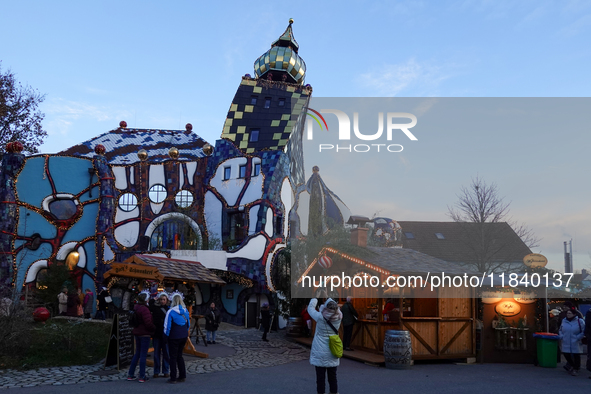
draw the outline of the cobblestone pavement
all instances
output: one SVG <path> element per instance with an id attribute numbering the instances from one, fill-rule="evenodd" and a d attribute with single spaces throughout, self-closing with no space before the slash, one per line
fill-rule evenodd
<path id="1" fill-rule="evenodd" d="M 241 369 L 268 367 L 309 359 L 309 350 L 302 346 L 286 340 L 283 332 L 268 334 L 269 342 L 261 341 L 261 332 L 254 329 L 239 329 L 223 326 L 217 333 L 216 342 L 234 349 L 235 353 L 231 355 L 206 359 L 185 357 L 187 374 L 205 374 L 220 371 L 229 371 Z M 121 380 L 127 378 L 127 368 L 120 371 L 112 368 L 105 369 L 101 363 L 96 365 L 46 368 L 28 371 L 6 370 L 0 370 L 0 389 L 19 387 L 32 387 L 46 385 L 64 385 Z M 147 367 L 146 375 L 151 376 L 153 372 L 153 368 Z M 199 352 L 206 348 L 199 347 Z"/>

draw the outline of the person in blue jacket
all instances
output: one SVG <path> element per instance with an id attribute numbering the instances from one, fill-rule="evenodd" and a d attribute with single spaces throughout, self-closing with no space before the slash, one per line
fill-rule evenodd
<path id="1" fill-rule="evenodd" d="M 591 309 L 590 309 L 586 312 L 585 319 L 585 335 L 587 339 L 588 343 L 587 344 L 587 362 L 586 367 L 589 372 L 591 372 L 591 344 L 589 343 L 589 339 L 591 339 Z"/>
<path id="2" fill-rule="evenodd" d="M 559 330 L 559 338 L 561 341 L 561 349 L 567 363 L 564 367 L 571 375 L 576 376 L 580 370 L 582 347 L 581 341 L 585 334 L 585 321 L 578 316 L 577 316 L 575 308 L 568 310 Z"/>
<path id="3" fill-rule="evenodd" d="M 189 313 L 184 303 L 182 294 L 178 293 L 173 293 L 171 306 L 166 315 L 164 325 L 164 339 L 168 342 L 170 363 L 170 379 L 166 382 L 171 383 L 184 382 L 186 378 L 186 370 L 184 360 L 182 354 L 188 337 L 190 326 L 190 318 Z M 177 367 L 178 369 L 178 377 L 177 374 Z"/>

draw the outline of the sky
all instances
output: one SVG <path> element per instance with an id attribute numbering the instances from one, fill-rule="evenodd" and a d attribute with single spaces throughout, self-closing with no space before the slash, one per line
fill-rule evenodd
<path id="1" fill-rule="evenodd" d="M 220 136 L 224 120 L 242 75 L 253 72 L 253 63 L 286 28 L 290 17 L 294 19 L 293 31 L 307 66 L 306 83 L 313 85 L 313 97 L 588 97 L 591 87 L 589 68 L 591 61 L 591 1 L 334 1 L 265 5 L 228 1 L 222 3 L 185 1 L 106 1 L 96 2 L 62 1 L 3 1 L 0 16 L 0 66 L 15 72 L 17 79 L 47 95 L 40 108 L 46 115 L 43 125 L 49 134 L 40 151 L 53 154 L 115 128 L 124 119 L 130 127 L 161 129 L 184 129 L 185 123 L 193 123 L 193 131 L 212 143 Z M 500 193 L 510 201 L 513 219 L 526 223 L 543 238 L 538 250 L 549 256 L 550 268 L 562 268 L 562 242 L 573 239 L 575 269 L 591 267 L 591 235 L 587 224 L 591 215 L 587 201 L 590 190 L 586 170 L 590 164 L 581 149 L 589 143 L 588 133 L 567 133 L 570 144 L 559 144 L 548 135 L 530 134 L 521 135 L 519 146 L 530 140 L 535 144 L 556 144 L 555 152 L 570 148 L 579 160 L 555 163 L 557 168 L 545 188 L 553 193 L 537 193 L 534 204 L 515 184 L 514 169 L 479 163 L 473 155 L 466 155 L 465 172 L 445 174 L 445 182 L 434 196 L 396 201 L 396 210 L 385 200 L 385 211 L 396 220 L 447 220 L 447 206 L 453 204 L 458 188 L 480 173 L 499 186 Z M 353 202 L 352 213 L 372 216 L 375 204 Z M 443 177 L 424 171 L 412 175 L 427 185 Z M 321 172 L 327 184 L 339 195 L 347 194 L 337 180 L 331 185 L 331 173 Z M 401 188 L 413 186 L 406 178 L 391 181 Z M 522 182 L 527 185 L 530 174 L 524 172 Z M 563 135 L 568 130 L 558 129 L 554 135 Z M 476 134 L 473 147 L 483 136 Z M 501 149 L 499 158 L 507 156 Z"/>

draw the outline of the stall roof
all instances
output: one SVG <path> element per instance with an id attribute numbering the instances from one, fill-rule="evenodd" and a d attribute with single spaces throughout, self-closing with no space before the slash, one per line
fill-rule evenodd
<path id="1" fill-rule="evenodd" d="M 221 278 L 198 262 L 160 257 L 149 255 L 135 255 L 125 260 L 125 263 L 133 263 L 156 267 L 165 279 L 171 279 L 196 282 L 200 283 L 227 284 Z"/>
<path id="2" fill-rule="evenodd" d="M 327 252 L 332 253 L 336 253 L 346 258 L 349 257 L 353 260 L 357 259 L 372 264 L 390 272 L 390 274 L 398 275 L 417 274 L 440 274 L 443 272 L 447 274 L 462 275 L 466 273 L 470 275 L 479 275 L 479 272 L 470 272 L 455 264 L 451 264 L 445 261 L 411 249 L 380 247 L 373 247 L 369 246 L 365 249 L 370 253 L 364 253 L 363 257 L 349 256 L 345 253 L 335 248 L 329 247 L 323 249 L 320 253 L 321 255 Z"/>

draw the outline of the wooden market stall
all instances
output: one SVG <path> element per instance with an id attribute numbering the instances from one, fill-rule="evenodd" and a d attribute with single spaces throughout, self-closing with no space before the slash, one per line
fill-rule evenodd
<path id="1" fill-rule="evenodd" d="M 318 256 L 328 256 L 332 261 L 332 265 L 329 269 L 323 268 L 314 261 L 303 276 L 338 275 L 361 276 L 365 274 L 379 277 L 380 283 L 375 287 L 340 286 L 330 296 L 344 302 L 347 295 L 353 296 L 352 302 L 359 315 L 353 332 L 352 347 L 383 353 L 386 330 L 407 330 L 411 335 L 413 359 L 439 359 L 474 358 L 476 354 L 476 305 L 473 289 L 469 287 L 438 288 L 431 291 L 427 275 L 445 272 L 449 275 L 464 275 L 457 267 L 442 260 L 409 249 L 395 248 L 367 247 L 363 258 L 356 257 L 327 246 Z M 386 282 L 389 276 L 396 277 L 414 278 L 415 282 L 420 278 L 427 284 L 425 288 L 412 284 L 401 287 L 389 287 Z"/>

